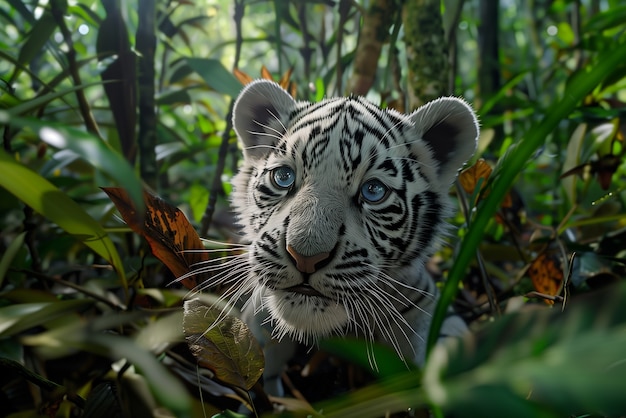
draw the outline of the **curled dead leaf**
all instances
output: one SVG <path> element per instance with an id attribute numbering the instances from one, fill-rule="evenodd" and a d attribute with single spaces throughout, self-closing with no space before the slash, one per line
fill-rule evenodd
<path id="1" fill-rule="evenodd" d="M 208 255 L 197 233 L 182 211 L 163 200 L 144 191 L 145 212 L 140 213 L 134 205 L 127 192 L 123 188 L 113 187 L 101 188 L 114 203 L 124 220 L 131 229 L 145 238 L 149 244 L 152 252 L 176 277 L 181 277 L 189 273 L 194 265 L 208 260 Z M 195 288 L 203 280 L 198 276 L 188 276 L 180 282 L 189 289 Z"/>

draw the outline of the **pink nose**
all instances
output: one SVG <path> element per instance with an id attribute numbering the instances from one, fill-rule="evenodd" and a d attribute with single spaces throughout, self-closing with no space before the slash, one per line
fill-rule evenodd
<path id="1" fill-rule="evenodd" d="M 330 254 L 329 252 L 320 253 L 310 256 L 305 256 L 300 254 L 289 244 L 286 249 L 296 263 L 296 268 L 300 271 L 304 273 L 314 273 L 316 270 L 315 265 L 324 260 L 328 258 Z"/>

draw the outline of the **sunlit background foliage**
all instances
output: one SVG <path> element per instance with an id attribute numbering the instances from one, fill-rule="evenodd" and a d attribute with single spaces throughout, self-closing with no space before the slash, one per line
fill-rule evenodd
<path id="1" fill-rule="evenodd" d="M 101 187 L 124 186 L 139 207 L 143 187 L 182 209 L 202 237 L 230 243 L 237 237 L 228 208 L 229 180 L 238 167 L 239 151 L 230 124 L 230 109 L 244 78 L 268 76 L 289 81 L 297 98 L 311 100 L 352 93 L 363 94 L 379 105 L 410 111 L 433 95 L 459 95 L 471 102 L 480 117 L 482 133 L 474 170 L 466 173 L 453 191 L 462 209 L 453 221 L 460 231 L 435 258 L 434 274 L 448 279 L 435 325 L 451 302 L 476 330 L 509 311 L 520 315 L 497 320 L 492 332 L 509 333 L 499 343 L 482 330 L 484 348 L 473 356 L 451 350 L 450 367 L 438 351 L 432 357 L 423 380 L 415 371 L 383 385 L 370 386 L 352 397 L 323 404 L 325 414 L 364 416 L 430 405 L 436 415 L 447 410 L 466 417 L 473 406 L 483 405 L 485 414 L 516 410 L 519 416 L 560 416 L 590 412 L 623 415 L 626 404 L 612 394 L 625 392 L 626 374 L 603 376 L 598 358 L 620 360 L 626 315 L 616 302 L 624 295 L 626 232 L 626 171 L 624 143 L 626 128 L 626 6 L 617 0 L 494 1 L 304 0 L 267 1 L 9 0 L 0 3 L 0 255 L 0 406 L 6 416 L 210 416 L 224 408 L 239 409 L 238 403 L 223 395 L 229 390 L 204 378 L 182 341 L 182 299 L 188 294 L 150 253 L 143 239 L 130 231 Z M 440 54 L 416 46 L 415 23 L 405 20 L 416 13 L 439 29 L 433 32 Z M 606 303 L 577 308 L 571 297 L 611 285 L 616 289 L 602 295 Z M 316 402 L 356 387 L 344 381 L 332 390 L 304 393 L 308 401 Z M 363 347 L 328 343 L 333 356 L 354 356 Z M 563 363 L 581 370 L 565 376 L 565 368 L 550 369 L 544 358 L 556 354 Z M 594 313 L 605 321 L 554 319 L 562 309 L 589 319 Z M 380 367 L 383 378 L 398 372 L 393 359 Z M 468 369 L 487 379 L 484 385 L 463 375 Z M 257 388 L 257 411 L 268 410 Z M 592 402 L 564 402 L 585 393 Z M 550 394 L 530 396 L 539 387 L 549 388 Z M 572 345 L 596 351 L 594 356 L 572 349 Z M 535 317 L 521 314 L 534 308 L 543 311 Z M 373 49 L 358 51 L 368 40 Z M 573 333 L 559 334 L 561 324 Z M 507 373 L 503 363 L 520 374 Z"/>

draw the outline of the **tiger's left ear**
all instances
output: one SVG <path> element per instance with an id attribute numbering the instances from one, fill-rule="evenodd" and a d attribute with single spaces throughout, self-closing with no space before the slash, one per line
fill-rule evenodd
<path id="1" fill-rule="evenodd" d="M 438 173 L 447 184 L 452 183 L 465 162 L 473 155 L 476 149 L 479 132 L 479 126 L 475 113 L 467 103 L 461 99 L 450 97 L 445 97 L 434 100 L 419 108 L 409 116 L 414 123 L 418 134 L 431 150 L 435 159 L 438 163 Z"/>

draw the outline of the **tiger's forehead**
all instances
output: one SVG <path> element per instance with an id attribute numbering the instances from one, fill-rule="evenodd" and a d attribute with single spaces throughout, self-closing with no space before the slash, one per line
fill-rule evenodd
<path id="1" fill-rule="evenodd" d="M 361 97 L 342 98 L 326 100 L 323 104 L 307 104 L 292 114 L 292 121 L 287 127 L 287 131 L 278 147 L 293 158 L 301 157 L 305 166 L 312 164 L 320 165 L 325 161 L 340 162 L 343 169 L 353 170 L 361 163 L 376 157 L 395 156 L 406 153 L 403 137 L 405 131 L 412 127 L 412 122 L 402 115 L 383 111 Z"/>

